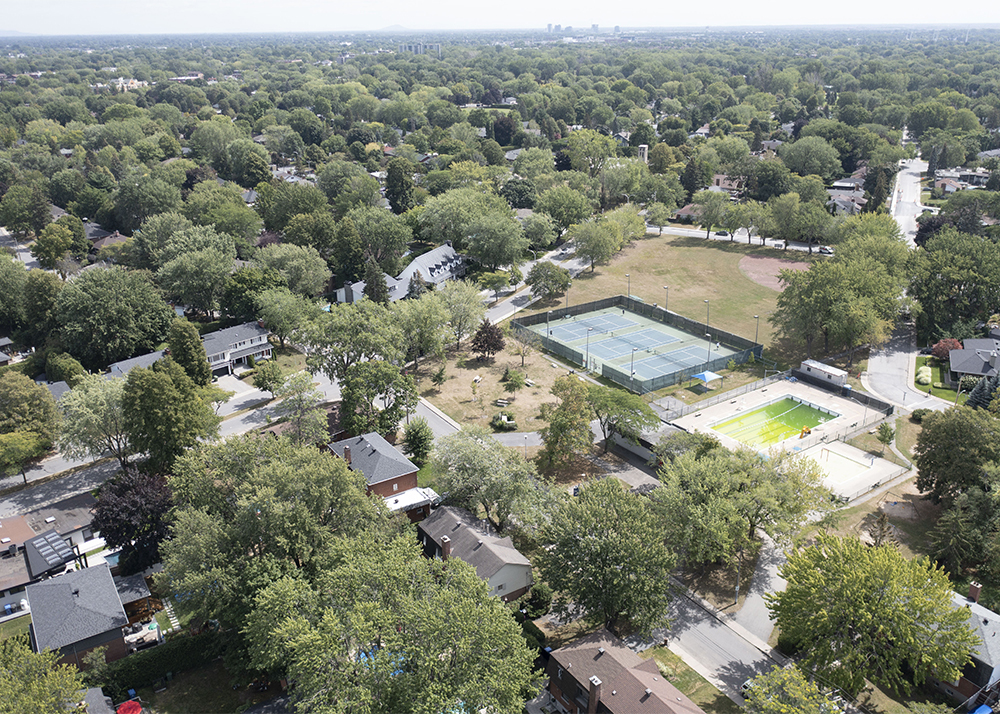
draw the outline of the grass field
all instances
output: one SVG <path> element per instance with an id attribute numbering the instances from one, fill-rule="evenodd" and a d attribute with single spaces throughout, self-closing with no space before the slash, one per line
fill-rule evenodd
<path id="1" fill-rule="evenodd" d="M 942 367 L 936 358 L 924 356 L 918 356 L 916 359 L 916 366 L 915 373 L 921 367 L 927 364 L 931 367 L 932 375 L 932 380 L 931 385 L 920 385 L 915 382 L 913 386 L 915 390 L 920 391 L 927 392 L 929 386 L 931 395 L 947 400 L 954 405 L 958 390 L 946 386 L 942 387 L 933 387 L 935 383 L 943 383 Z M 964 392 L 958 398 L 958 405 L 964 404 L 967 399 L 968 394 Z"/>
<path id="2" fill-rule="evenodd" d="M 145 711 L 156 714 L 235 714 L 254 704 L 271 699 L 279 693 L 277 685 L 272 685 L 270 690 L 263 692 L 252 691 L 244 687 L 234 690 L 230 682 L 230 675 L 218 660 L 205 667 L 178 674 L 163 691 L 156 692 L 149 688 L 139 690 L 139 696 L 146 705 Z"/>
<path id="3" fill-rule="evenodd" d="M 668 310 L 702 322 L 707 318 L 704 300 L 709 299 L 709 324 L 753 340 L 756 324 L 753 315 L 760 315 L 759 341 L 766 346 L 767 353 L 778 349 L 781 358 L 786 358 L 787 347 L 774 344 L 773 332 L 766 318 L 775 308 L 779 292 L 751 281 L 739 270 L 739 261 L 743 256 L 757 254 L 774 258 L 791 257 L 782 252 L 738 242 L 707 241 L 697 238 L 647 234 L 615 255 L 608 265 L 598 265 L 595 271 L 586 270 L 575 278 L 569 292 L 569 304 L 578 304 L 628 292 L 630 275 L 632 295 L 650 303 L 664 304 L 665 285 L 669 287 Z M 563 296 L 535 304 L 533 312 L 541 312 L 565 304 L 567 299 Z M 795 254 L 794 259 L 806 261 L 808 256 Z"/>
<path id="4" fill-rule="evenodd" d="M 655 660 L 663 676 L 696 704 L 709 714 L 737 714 L 744 711 L 724 694 L 687 665 L 674 653 L 663 647 L 655 647 L 639 654 L 642 658 Z"/>
<path id="5" fill-rule="evenodd" d="M 13 619 L 0 623 L 0 640 L 4 640 L 17 635 L 22 634 L 27 635 L 31 621 L 31 616 L 30 614 Z"/>

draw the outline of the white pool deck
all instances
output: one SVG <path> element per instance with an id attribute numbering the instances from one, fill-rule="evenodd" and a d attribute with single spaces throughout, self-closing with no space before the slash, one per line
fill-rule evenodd
<path id="1" fill-rule="evenodd" d="M 872 455 L 838 440 L 846 433 L 859 430 L 867 420 L 870 430 L 881 418 L 880 414 L 850 399 L 811 386 L 802 382 L 780 381 L 760 389 L 676 419 L 671 423 L 687 431 L 711 434 L 728 448 L 735 449 L 748 445 L 714 430 L 711 425 L 727 420 L 744 412 L 752 411 L 770 402 L 788 396 L 836 412 L 838 416 L 812 429 L 810 436 L 803 439 L 797 434 L 760 451 L 767 451 L 778 449 L 793 452 L 814 459 L 826 475 L 823 483 L 838 496 L 851 500 L 886 482 L 900 470 L 896 464 Z"/>

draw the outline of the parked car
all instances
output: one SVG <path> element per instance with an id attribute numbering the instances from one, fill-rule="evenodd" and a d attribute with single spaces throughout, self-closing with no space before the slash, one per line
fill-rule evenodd
<path id="1" fill-rule="evenodd" d="M 715 233 L 715 235 L 720 236 L 728 236 L 730 235 L 728 231 L 724 230 L 720 230 Z"/>
<path id="2" fill-rule="evenodd" d="M 834 253 L 832 247 L 828 246 L 819 246 L 817 250 L 820 254 L 829 255 L 833 255 Z"/>
<path id="3" fill-rule="evenodd" d="M 754 685 L 753 679 L 747 679 L 741 686 L 741 693 L 744 698 L 746 698 L 748 692 Z"/>

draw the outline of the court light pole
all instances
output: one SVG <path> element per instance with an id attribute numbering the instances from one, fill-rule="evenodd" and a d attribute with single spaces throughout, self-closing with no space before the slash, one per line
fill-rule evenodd
<path id="1" fill-rule="evenodd" d="M 665 291 L 665 296 L 664 309 L 666 312 L 668 308 L 669 286 L 665 285 L 663 287 Z"/>
<path id="2" fill-rule="evenodd" d="M 629 297 L 631 296 L 630 281 L 630 274 L 626 274 L 626 277 L 628 281 L 628 289 L 627 296 Z"/>
<path id="3" fill-rule="evenodd" d="M 711 337 L 710 333 L 706 333 L 707 347 L 708 347 L 707 352 L 707 361 L 711 362 Z"/>
<path id="4" fill-rule="evenodd" d="M 524 436 L 524 457 L 526 461 L 527 459 L 527 444 L 528 436 L 526 433 Z"/>
<path id="5" fill-rule="evenodd" d="M 547 337 L 551 336 L 550 326 L 549 328 L 550 319 L 552 312 L 553 311 L 549 310 L 546 315 L 546 327 Z"/>
<path id="6" fill-rule="evenodd" d="M 754 345 L 758 344 L 757 339 L 758 341 L 759 329 L 759 315 L 753 315 L 756 322 L 755 330 L 755 334 Z"/>
<path id="7" fill-rule="evenodd" d="M 589 366 L 589 344 L 590 334 L 593 329 L 591 326 L 587 328 L 586 359 L 585 370 L 589 371 L 590 367 Z"/>
<path id="8" fill-rule="evenodd" d="M 630 370 L 631 378 L 631 391 L 635 392 L 634 391 L 634 377 L 635 373 L 634 368 L 634 357 L 636 352 L 638 348 L 632 347 L 631 360 Z"/>
<path id="9" fill-rule="evenodd" d="M 706 327 L 710 327 L 710 303 L 709 299 L 705 299 L 704 302 L 706 305 Z"/>

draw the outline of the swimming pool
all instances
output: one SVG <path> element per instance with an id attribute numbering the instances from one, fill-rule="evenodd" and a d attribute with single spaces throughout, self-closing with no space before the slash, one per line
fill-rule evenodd
<path id="1" fill-rule="evenodd" d="M 746 413 L 713 424 L 712 428 L 720 433 L 753 447 L 764 447 L 772 445 L 794 436 L 803 434 L 804 429 L 812 429 L 841 415 L 790 396 L 785 396 Z"/>

